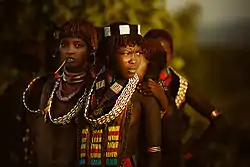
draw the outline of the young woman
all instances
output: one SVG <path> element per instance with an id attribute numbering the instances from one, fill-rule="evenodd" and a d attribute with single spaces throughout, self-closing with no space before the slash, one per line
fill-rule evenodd
<path id="1" fill-rule="evenodd" d="M 162 81 L 168 90 L 171 96 L 175 98 L 175 102 L 179 110 L 182 111 L 181 114 L 183 114 L 183 109 L 184 109 L 186 103 L 192 107 L 199 113 L 208 119 L 211 123 L 203 135 L 189 150 L 185 150 L 185 156 L 186 160 L 192 160 L 196 159 L 198 163 L 200 155 L 201 157 L 200 151 L 205 148 L 228 126 L 225 118 L 216 108 L 200 95 L 196 93 L 192 85 L 189 85 L 187 80 L 183 77 L 177 73 L 170 67 L 171 61 L 173 57 L 173 40 L 171 35 L 167 31 L 158 29 L 154 29 L 149 31 L 145 36 L 145 38 L 155 39 L 159 41 L 164 48 L 166 52 L 166 57 L 167 61 L 165 69 L 161 74 L 159 79 Z M 158 94 L 162 91 L 159 91 L 160 85 L 149 79 L 149 85 L 155 85 L 153 86 L 148 86 L 151 88 L 146 90 L 148 92 L 152 92 L 156 98 L 160 100 L 157 94 Z M 203 166 L 200 164 L 195 164 L 198 166 Z"/>
<path id="2" fill-rule="evenodd" d="M 155 96 L 159 103 L 161 107 L 162 127 L 162 166 L 175 167 L 180 167 L 182 164 L 182 146 L 181 129 L 182 125 L 181 120 L 181 114 L 177 110 L 177 108 L 173 98 L 170 95 L 167 89 L 164 84 L 159 78 L 161 72 L 165 70 L 166 60 L 166 53 L 164 49 L 161 45 L 159 41 L 154 39 L 145 38 L 144 41 L 146 42 L 145 47 L 146 52 L 144 55 L 137 73 L 140 74 L 142 82 L 140 83 L 138 88 L 140 92 L 147 96 Z M 141 89 L 144 86 L 145 90 Z M 151 92 L 151 89 L 156 90 Z"/>
<path id="3" fill-rule="evenodd" d="M 82 109 L 87 93 L 88 84 L 92 82 L 91 69 L 89 61 L 93 53 L 96 46 L 96 30 L 94 26 L 88 22 L 83 20 L 71 20 L 65 24 L 62 28 L 59 36 L 60 40 L 59 53 L 60 60 L 63 65 L 62 73 L 58 72 L 53 76 L 48 77 L 44 79 L 45 84 L 42 85 L 42 91 L 39 97 L 40 104 L 38 110 L 31 110 L 26 100 L 26 99 L 30 98 L 26 96 L 27 91 L 34 86 L 33 82 L 29 85 L 24 94 L 24 104 L 27 109 L 40 115 L 35 121 L 35 126 L 33 130 L 36 138 L 35 145 L 35 151 L 37 158 L 38 167 L 50 167 L 54 166 L 67 167 L 75 166 L 77 149 L 76 144 L 77 140 L 77 123 L 76 119 L 80 110 Z"/>
<path id="4" fill-rule="evenodd" d="M 153 167 L 160 166 L 161 158 L 161 134 L 160 111 L 159 105 L 154 97 L 145 97 L 141 94 L 137 92 L 136 88 L 139 81 L 139 77 L 136 73 L 138 67 L 143 53 L 143 40 L 140 34 L 140 30 L 138 25 L 121 24 L 117 23 L 104 28 L 104 34 L 105 38 L 101 41 L 97 51 L 98 62 L 104 66 L 93 83 L 83 113 L 84 118 L 81 122 L 81 126 L 79 142 L 79 166 L 109 166 L 114 167 L 118 166 L 131 167 L 136 167 L 139 150 L 139 140 L 146 140 L 145 144 L 141 148 L 145 156 L 144 161 L 145 167 Z"/>

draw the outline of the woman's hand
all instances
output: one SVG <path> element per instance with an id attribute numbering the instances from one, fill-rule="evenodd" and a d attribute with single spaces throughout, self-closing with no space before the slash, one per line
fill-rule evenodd
<path id="1" fill-rule="evenodd" d="M 161 86 L 161 85 L 151 79 L 149 79 L 147 83 L 148 84 L 140 84 L 138 87 L 139 91 L 145 95 L 148 96 L 155 96 L 156 99 L 160 102 L 161 106 L 162 109 L 165 110 L 168 108 L 169 101 L 166 95 L 164 90 Z"/>

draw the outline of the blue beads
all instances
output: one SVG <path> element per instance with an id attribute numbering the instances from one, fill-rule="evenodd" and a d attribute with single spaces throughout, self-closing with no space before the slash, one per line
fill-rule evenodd
<path id="1" fill-rule="evenodd" d="M 91 159 L 90 164 L 92 166 L 100 166 L 101 164 L 101 159 Z"/>
<path id="2" fill-rule="evenodd" d="M 79 161 L 79 165 L 85 165 L 86 162 L 85 159 L 80 159 Z"/>

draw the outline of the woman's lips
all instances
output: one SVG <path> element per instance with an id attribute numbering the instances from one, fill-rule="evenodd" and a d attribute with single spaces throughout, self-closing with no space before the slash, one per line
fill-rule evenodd
<path id="1" fill-rule="evenodd" d="M 71 63 L 75 61 L 76 60 L 72 57 L 68 57 L 66 60 L 67 63 Z"/>
<path id="2" fill-rule="evenodd" d="M 128 72 L 132 74 L 135 74 L 136 73 L 136 69 L 129 69 Z"/>

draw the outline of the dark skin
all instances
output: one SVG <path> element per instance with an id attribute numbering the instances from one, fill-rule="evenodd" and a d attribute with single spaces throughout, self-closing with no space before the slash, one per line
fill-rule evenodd
<path id="1" fill-rule="evenodd" d="M 53 124 L 49 121 L 45 123 L 41 117 L 39 117 L 36 122 L 36 135 L 37 137 L 36 146 L 38 158 L 38 167 L 49 167 L 55 165 L 59 166 L 66 167 L 74 166 L 76 158 L 76 133 L 77 127 L 73 120 L 69 124 L 61 126 Z M 68 71 L 76 73 L 86 70 L 87 64 L 87 59 L 89 55 L 88 48 L 86 44 L 82 39 L 78 38 L 65 38 L 61 40 L 61 42 L 59 51 L 61 63 L 67 58 L 71 58 L 65 65 Z M 83 83 L 74 84 L 67 87 L 67 83 L 64 83 L 64 88 L 67 94 L 71 94 L 75 89 L 81 88 L 80 92 L 69 101 L 67 102 L 63 102 L 59 100 L 55 96 L 53 100 L 51 110 L 52 118 L 62 116 L 72 109 L 79 99 L 84 92 L 86 85 L 82 86 Z M 43 92 L 41 97 L 40 108 L 42 110 L 47 106 L 47 102 L 52 90 L 55 83 L 55 79 L 51 79 L 46 82 L 43 88 Z"/>
<path id="2" fill-rule="evenodd" d="M 142 54 L 142 50 L 140 46 L 136 45 L 135 46 L 131 46 L 127 45 L 126 47 L 121 47 L 116 50 L 116 54 L 115 59 L 116 57 L 116 68 L 119 72 L 122 77 L 127 79 L 131 78 L 135 75 L 137 68 L 138 68 L 141 61 Z"/>
<path id="3" fill-rule="evenodd" d="M 144 134 L 147 140 L 147 147 L 149 148 L 153 146 L 160 146 L 160 136 L 161 138 L 160 130 L 161 128 L 159 107 L 155 99 L 151 97 L 144 97 L 136 91 L 132 97 L 132 102 L 134 106 L 132 113 L 131 122 L 131 127 L 129 133 L 130 139 L 128 142 L 128 148 L 131 152 L 133 154 L 137 145 L 136 142 L 139 136 L 140 128 L 141 116 L 144 115 L 143 117 L 145 122 L 146 127 L 145 134 Z M 141 62 L 142 56 L 142 48 L 137 45 L 133 46 L 129 46 L 123 47 L 118 48 L 115 57 L 117 66 L 119 70 L 120 75 L 124 78 L 128 79 L 133 77 L 137 70 Z M 159 153 L 153 153 L 147 156 L 147 167 L 160 166 L 160 157 Z"/>
<path id="4" fill-rule="evenodd" d="M 139 77 L 140 81 L 143 81 L 143 79 L 145 75 L 148 63 L 149 63 L 147 59 L 143 56 L 142 55 L 140 64 L 137 70 L 137 73 Z"/>
<path id="5" fill-rule="evenodd" d="M 73 72 L 75 73 L 84 71 L 86 69 L 88 56 L 89 56 L 89 51 L 86 42 L 79 38 L 63 38 L 61 41 L 59 50 L 60 56 L 60 60 L 62 63 L 65 59 L 70 58 L 66 63 L 66 67 L 69 72 Z"/>
<path id="6" fill-rule="evenodd" d="M 76 158 L 76 134 L 77 126 L 74 121 L 74 119 L 68 124 L 62 126 L 54 124 L 49 121 L 45 123 L 42 117 L 38 117 L 36 121 L 36 135 L 37 139 L 35 144 L 36 148 L 36 152 L 38 159 L 38 167 L 51 167 L 55 165 L 57 166 L 68 167 L 74 166 Z M 84 91 L 84 88 L 82 88 L 80 93 L 67 102 L 63 102 L 55 98 L 53 99 L 52 106 L 51 110 L 52 118 L 56 118 L 57 117 L 62 116 L 72 109 Z M 50 79 L 45 84 L 41 98 L 40 109 L 44 109 L 47 105 L 46 105 L 54 85 L 54 79 Z"/>
<path id="7" fill-rule="evenodd" d="M 160 102 L 163 108 L 164 108 L 164 105 L 166 105 L 164 101 L 165 101 L 164 94 L 165 96 L 165 93 L 161 86 L 157 83 L 151 79 L 149 79 L 148 82 L 148 88 L 144 88 L 145 90 L 145 94 L 148 95 L 154 95 Z M 167 61 L 166 67 L 168 67 L 171 63 L 173 56 L 173 52 L 170 47 L 170 43 L 168 41 L 161 39 L 159 39 L 161 44 L 164 49 L 166 53 L 166 57 Z"/>
<path id="8" fill-rule="evenodd" d="M 200 150 L 205 148 L 214 140 L 215 136 L 219 135 L 228 125 L 226 119 L 222 116 L 220 115 L 215 118 L 211 118 L 211 112 L 215 110 L 215 107 L 209 103 L 207 99 L 205 99 L 195 91 L 192 87 L 192 85 L 189 85 L 186 95 L 186 102 L 198 112 L 208 119 L 209 119 L 211 123 L 210 125 L 204 133 L 200 140 L 197 140 L 193 147 L 190 148 L 192 149 L 187 149 L 190 151 L 184 156 L 187 160 L 200 156 L 199 152 Z M 153 81 L 148 81 L 148 87 L 145 86 L 141 88 L 149 95 L 152 94 L 160 101 L 161 101 L 161 104 L 164 103 L 158 94 L 162 94 L 163 93 L 160 89 L 160 85 L 158 85 Z M 160 38 L 161 39 L 159 39 L 167 54 L 167 60 L 166 68 L 167 66 L 168 68 L 171 63 L 173 56 L 173 52 L 170 47 L 170 43 Z M 154 86 L 149 86 L 151 85 L 156 85 Z M 203 165 L 199 165 L 197 166 L 201 166 Z M 199 159 L 201 158 L 196 158 Z"/>
<path id="9" fill-rule="evenodd" d="M 164 91 L 160 85 L 151 79 L 148 79 L 148 84 L 145 86 L 143 86 L 140 82 L 138 89 L 141 89 L 139 90 L 143 91 L 144 95 L 153 96 L 157 97 L 156 98 L 160 103 L 162 110 L 167 110 L 168 106 L 169 106 L 168 101 L 168 100 Z M 141 62 L 137 70 L 137 72 L 139 76 L 141 81 L 142 81 L 145 75 L 148 62 L 143 56 L 141 59 Z"/>
<path id="10" fill-rule="evenodd" d="M 167 61 L 166 67 L 168 67 L 170 65 L 173 58 L 173 52 L 170 47 L 170 43 L 168 41 L 161 39 L 159 39 L 161 44 L 164 49 L 166 53 L 166 61 L 167 59 L 166 63 Z"/>
<path id="11" fill-rule="evenodd" d="M 164 91 L 160 85 L 151 79 L 149 79 L 145 82 L 149 83 L 146 85 L 140 83 L 138 88 L 140 93 L 142 90 L 144 94 L 148 95 L 144 97 L 156 97 L 156 98 L 160 104 L 161 108 L 161 110 L 165 112 L 165 115 L 161 114 L 162 120 L 161 122 L 162 126 L 162 150 L 163 148 L 162 155 L 162 162 L 161 166 L 166 166 L 175 167 L 180 166 L 181 162 L 181 155 L 179 146 L 181 146 L 180 142 L 181 142 L 179 135 L 178 135 L 180 131 L 178 126 L 176 126 L 176 122 L 178 123 L 179 120 L 174 112 L 174 107 L 173 103 L 166 95 Z M 141 63 L 139 67 L 137 72 L 140 77 L 140 79 L 142 82 L 145 75 L 148 63 L 149 63 L 148 60 L 143 57 L 141 60 Z M 143 87 L 144 91 L 139 88 Z M 169 123 L 167 124 L 164 123 Z"/>

